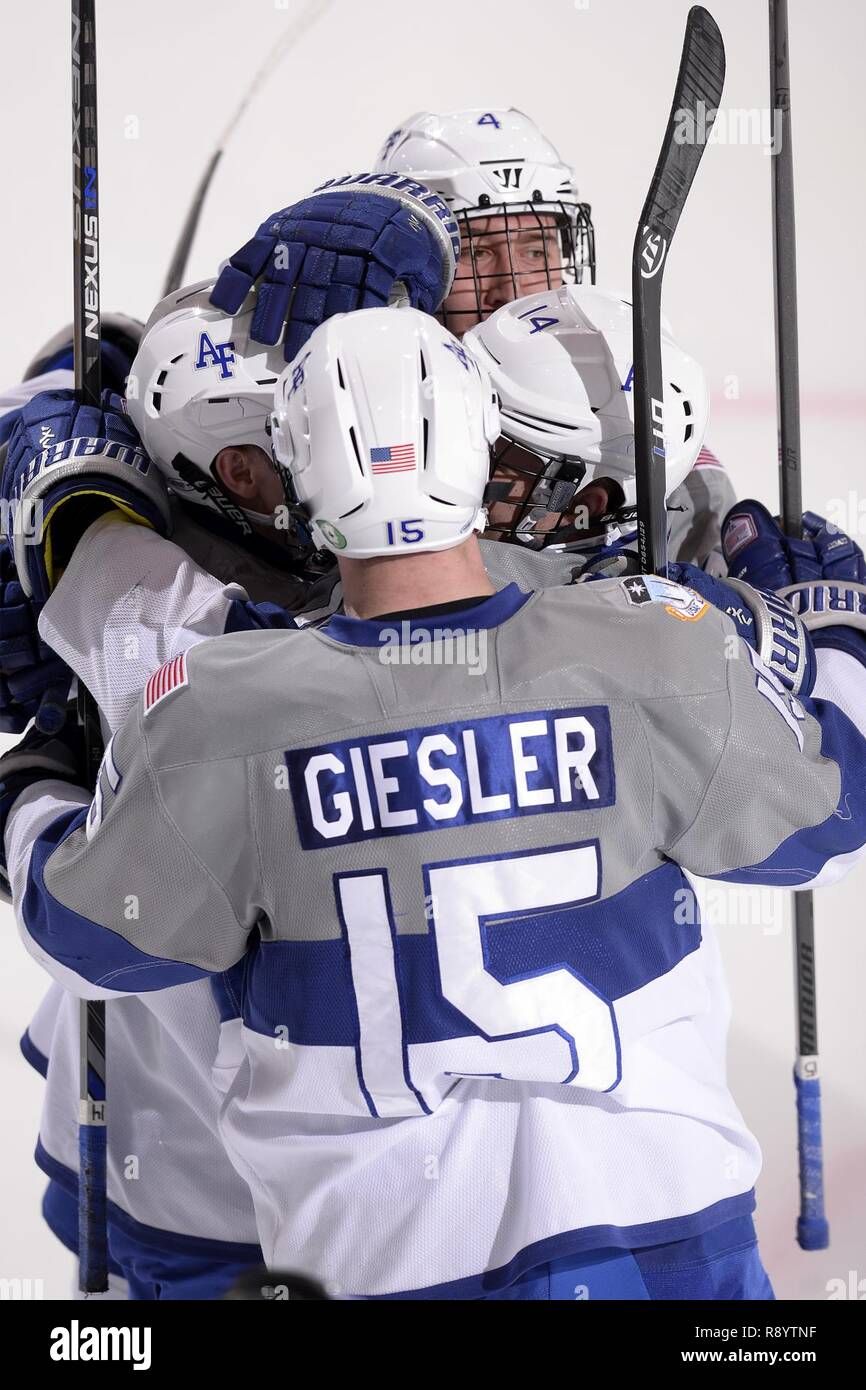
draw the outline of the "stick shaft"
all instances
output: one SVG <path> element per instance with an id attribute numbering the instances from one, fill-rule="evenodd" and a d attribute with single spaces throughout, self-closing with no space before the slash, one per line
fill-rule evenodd
<path id="1" fill-rule="evenodd" d="M 297 44 L 308 30 L 313 27 L 332 5 L 335 0 L 309 0 L 308 4 L 286 28 L 253 76 L 219 136 L 214 150 L 195 191 L 175 247 L 162 290 L 163 297 L 173 292 L 182 285 L 192 247 L 208 193 L 230 136 L 244 115 L 256 92 L 267 80 L 283 59 Z"/>
<path id="2" fill-rule="evenodd" d="M 787 0 L 769 0 L 770 46 L 770 85 L 774 118 L 774 151 L 772 159 L 774 292 L 781 519 L 786 535 L 798 537 L 802 535 L 802 467 L 800 417 L 796 244 L 792 133 L 791 128 L 791 81 Z M 797 1021 L 797 1050 L 795 1067 L 800 1201 L 796 1238 L 803 1249 L 823 1249 L 829 1244 L 829 1230 L 824 1211 L 823 1158 L 817 1024 L 813 898 L 810 891 L 794 894 L 794 956 Z"/>
<path id="3" fill-rule="evenodd" d="M 72 91 L 74 370 L 76 394 L 84 404 L 99 406 L 101 396 L 101 364 L 100 241 L 95 0 L 71 0 Z M 79 1284 L 82 1292 L 102 1292 L 108 1288 L 107 1254 L 105 1060 L 105 1007 L 102 1001 L 80 1001 L 79 1230 Z M 84 726 L 90 784 L 95 785 L 100 753 L 98 710 L 85 688 L 79 684 L 79 718 Z"/>

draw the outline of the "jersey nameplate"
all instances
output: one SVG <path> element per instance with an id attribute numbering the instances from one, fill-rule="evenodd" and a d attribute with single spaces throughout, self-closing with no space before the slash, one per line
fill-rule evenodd
<path id="1" fill-rule="evenodd" d="M 609 714 L 604 705 L 498 716 L 413 729 L 290 751 L 285 756 L 301 845 L 307 849 L 540 813 L 598 808 L 614 803 L 615 785 Z"/>

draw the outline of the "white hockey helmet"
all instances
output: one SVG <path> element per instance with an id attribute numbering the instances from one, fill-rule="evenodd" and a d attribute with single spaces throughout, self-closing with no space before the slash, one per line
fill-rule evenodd
<path id="1" fill-rule="evenodd" d="M 465 254 L 475 280 L 479 319 L 482 315 L 480 299 L 482 274 L 476 267 L 475 247 L 478 234 L 472 223 L 497 217 L 511 244 L 511 233 L 547 213 L 554 218 L 559 232 L 560 262 L 545 265 L 548 287 L 566 281 L 581 282 L 588 270 L 591 282 L 595 281 L 595 238 L 590 206 L 579 198 L 573 171 L 527 115 L 513 108 L 479 108 L 445 113 L 417 112 L 389 135 L 373 166 L 377 172 L 410 173 L 442 196 L 458 217 Z M 514 299 L 520 292 L 513 262 L 510 267 Z"/>
<path id="2" fill-rule="evenodd" d="M 254 292 L 234 317 L 212 306 L 208 299 L 214 283 L 212 279 L 179 289 L 165 297 L 153 310 L 129 374 L 127 386 L 127 410 L 141 436 L 146 451 L 159 466 L 175 492 L 230 519 L 246 534 L 252 529 L 244 513 L 230 498 L 212 471 L 213 461 L 223 447 L 255 444 L 272 457 L 268 429 L 275 384 L 284 365 L 281 346 L 264 347 L 250 339 Z"/>
<path id="3" fill-rule="evenodd" d="M 590 286 L 566 285 L 553 292 L 532 295 L 501 308 L 465 336 L 464 343 L 488 371 L 500 398 L 503 436 L 542 460 L 543 470 L 524 470 L 537 480 L 509 534 L 530 544 L 562 539 L 562 532 L 536 530 L 545 512 L 566 513 L 575 493 L 598 478 L 614 481 L 618 522 L 635 513 L 633 354 L 633 319 L 630 299 Z M 704 370 L 674 340 L 668 322 L 662 321 L 662 352 L 666 454 L 666 496 L 682 483 L 697 459 L 708 424 L 709 402 Z M 510 472 L 521 470 L 518 458 L 505 459 Z M 500 500 L 495 481 L 491 486 L 490 500 Z"/>
<path id="4" fill-rule="evenodd" d="M 412 308 L 376 308 L 335 315 L 317 328 L 302 351 L 282 373 L 276 390 L 272 430 L 275 459 L 287 474 L 287 487 L 311 524 L 316 541 L 340 556 L 363 558 L 443 550 L 459 544 L 484 523 L 483 495 L 489 478 L 490 449 L 500 432 L 498 407 L 487 373 L 434 318 Z"/>
<path id="5" fill-rule="evenodd" d="M 101 344 L 101 369 L 103 386 L 122 395 L 131 362 L 137 352 L 145 326 L 140 320 L 125 314 L 108 312 L 102 315 L 100 324 Z M 71 359 L 75 325 L 70 322 L 43 345 L 25 369 L 23 380 L 27 381 L 43 373 L 50 362 L 67 349 Z"/>

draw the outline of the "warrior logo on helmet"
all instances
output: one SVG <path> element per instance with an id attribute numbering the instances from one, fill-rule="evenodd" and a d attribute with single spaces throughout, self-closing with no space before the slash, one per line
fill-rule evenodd
<path id="1" fill-rule="evenodd" d="M 454 213 L 460 227 L 462 254 L 453 286 L 440 311 L 445 325 L 460 337 L 508 301 L 545 289 L 595 279 L 595 241 L 590 206 L 579 199 L 570 168 L 532 122 L 519 110 L 474 110 L 441 114 L 417 113 L 389 136 L 374 168 L 381 173 L 412 175 L 440 194 Z"/>

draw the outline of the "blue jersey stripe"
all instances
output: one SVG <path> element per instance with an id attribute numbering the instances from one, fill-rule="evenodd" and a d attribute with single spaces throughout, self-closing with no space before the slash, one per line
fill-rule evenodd
<path id="1" fill-rule="evenodd" d="M 607 1000 L 619 999 L 664 974 L 701 945 L 700 923 L 677 921 L 677 893 L 692 892 L 678 867 L 666 862 L 613 897 L 555 911 L 509 919 L 486 928 L 486 957 L 491 974 L 503 983 L 561 966 L 575 971 Z M 343 939 L 257 943 L 251 948 L 242 1009 L 246 1027 L 271 1038 L 283 1027 L 290 1042 L 306 1046 L 354 1046 L 357 1041 L 357 1017 L 348 948 Z M 440 994 L 433 936 L 426 933 L 396 935 L 396 965 L 408 1045 L 435 1042 L 463 1036 L 483 1036 L 480 1030 Z M 234 1013 L 225 1006 L 224 1018 Z"/>
<path id="2" fill-rule="evenodd" d="M 54 959 L 90 983 L 128 993 L 146 992 L 188 982 L 206 976 L 208 972 L 197 966 L 153 956 L 139 950 L 119 934 L 80 915 L 57 900 L 46 887 L 44 877 L 45 862 L 69 836 L 84 825 L 89 808 L 77 806 L 54 819 L 34 842 L 21 909 L 24 925 L 31 938 Z"/>
<path id="3" fill-rule="evenodd" d="M 822 732 L 821 755 L 837 763 L 841 774 L 841 789 L 838 803 L 831 815 L 818 825 L 798 831 L 790 836 L 761 862 L 711 876 L 716 879 L 729 882 L 750 882 L 778 887 L 803 885 L 818 875 L 829 860 L 856 851 L 866 843 L 866 740 L 849 718 L 836 705 L 824 700 L 804 701 L 807 710 L 820 722 Z"/>
<path id="4" fill-rule="evenodd" d="M 603 1249 L 637 1250 L 646 1247 L 688 1240 L 729 1222 L 748 1216 L 755 1209 L 755 1193 L 751 1190 L 724 1199 L 698 1212 L 627 1227 L 604 1225 L 590 1226 L 565 1232 L 525 1247 L 505 1265 L 485 1273 L 438 1285 L 383 1295 L 368 1296 L 370 1301 L 388 1301 L 396 1299 L 448 1300 L 478 1298 L 505 1288 L 539 1265 L 580 1253 Z"/>
<path id="5" fill-rule="evenodd" d="M 513 583 L 481 602 L 446 615 L 424 616 L 423 612 L 409 620 L 407 626 L 410 637 L 424 634 L 433 639 L 444 629 L 480 631 L 499 627 L 521 609 L 532 595 L 522 591 Z M 393 633 L 402 634 L 403 625 L 390 619 L 361 619 L 335 613 L 321 629 L 323 634 L 343 645 L 365 647 L 382 647 Z"/>

